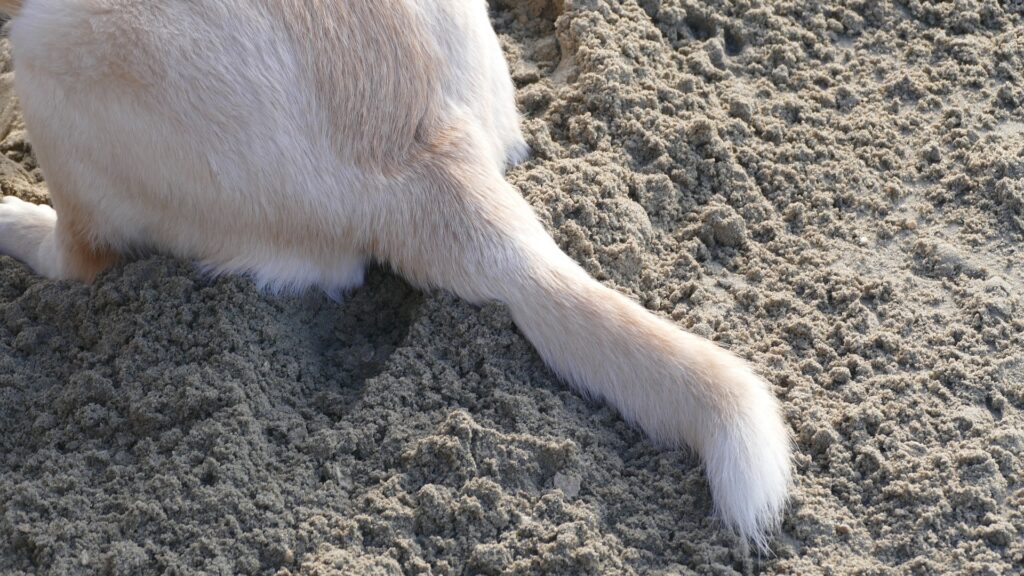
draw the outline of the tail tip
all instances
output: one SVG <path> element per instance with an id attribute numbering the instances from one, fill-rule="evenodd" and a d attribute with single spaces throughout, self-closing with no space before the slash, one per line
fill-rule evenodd
<path id="1" fill-rule="evenodd" d="M 735 421 L 719 433 L 705 455 L 705 463 L 718 517 L 761 554 L 769 554 L 772 536 L 779 531 L 792 484 L 791 467 L 791 444 L 789 434 L 779 412 L 778 404 L 765 382 L 747 369 L 745 377 L 754 379 L 754 386 L 749 387 L 750 395 Z"/>

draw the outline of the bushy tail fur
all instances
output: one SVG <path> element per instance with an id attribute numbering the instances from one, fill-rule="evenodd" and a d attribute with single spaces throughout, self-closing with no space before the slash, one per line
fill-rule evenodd
<path id="1" fill-rule="evenodd" d="M 382 255 L 414 282 L 450 289 L 470 301 L 500 300 L 508 305 L 517 324 L 554 371 L 585 394 L 608 402 L 658 443 L 669 446 L 688 445 L 702 457 L 719 517 L 746 539 L 766 551 L 768 535 L 778 526 L 790 484 L 790 441 L 770 387 L 741 360 L 707 340 L 684 331 L 592 278 L 557 246 L 538 221 L 526 201 L 498 174 L 475 170 L 472 163 L 446 162 L 423 178 L 431 184 L 419 194 L 405 193 L 390 213 L 403 220 L 382 228 L 404 231 L 399 241 L 380 241 L 388 253 Z"/>
<path id="2" fill-rule="evenodd" d="M 767 535 L 777 527 L 788 492 L 790 476 L 788 433 L 780 417 L 778 404 L 766 384 L 743 361 L 705 339 L 689 333 L 656 316 L 619 293 L 596 282 L 562 254 L 537 255 L 535 281 L 506 296 L 517 324 L 552 368 L 581 391 L 610 403 L 629 421 L 639 426 L 658 444 L 675 447 L 685 443 L 702 456 L 718 514 L 729 525 L 762 549 L 767 547 Z"/>

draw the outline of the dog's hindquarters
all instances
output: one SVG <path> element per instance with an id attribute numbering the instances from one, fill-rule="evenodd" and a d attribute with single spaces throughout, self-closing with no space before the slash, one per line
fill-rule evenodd
<path id="1" fill-rule="evenodd" d="M 715 500 L 724 520 L 759 545 L 782 511 L 789 479 L 787 435 L 768 387 L 739 360 L 707 341 L 684 332 L 592 279 L 554 244 L 521 196 L 501 178 L 498 149 L 521 143 L 507 72 L 492 106 L 472 106 L 490 91 L 445 93 L 455 83 L 486 87 L 477 69 L 500 56 L 496 41 L 486 43 L 493 57 L 460 62 L 464 75 L 447 72 L 444 49 L 452 39 L 416 36 L 460 33 L 443 25 L 428 30 L 415 12 L 430 3 L 396 2 L 392 12 L 366 1 L 335 12 L 330 1 L 301 3 L 255 0 L 240 2 L 143 3 L 131 10 L 93 11 L 94 2 L 69 3 L 75 10 L 47 10 L 63 0 L 34 0 L 12 28 L 26 117 L 61 219 L 43 210 L 26 219 L 21 206 L 0 206 L 19 240 L 0 249 L 55 277 L 67 277 L 65 269 L 50 274 L 33 256 L 59 263 L 49 240 L 43 253 L 30 250 L 62 225 L 83 233 L 66 237 L 117 248 L 149 245 L 182 257 L 196 258 L 221 271 L 248 271 L 266 284 L 349 286 L 358 281 L 364 255 L 388 262 L 417 284 L 448 289 L 471 301 L 499 300 L 508 304 L 517 323 L 557 373 L 589 395 L 605 399 L 662 444 L 692 446 L 705 460 Z M 402 46 L 374 29 L 406 32 Z M 488 25 L 483 16 L 449 20 L 479 27 Z M 194 58 L 196 46 L 203 46 L 204 60 Z M 95 253 L 86 263 L 104 263 Z"/>

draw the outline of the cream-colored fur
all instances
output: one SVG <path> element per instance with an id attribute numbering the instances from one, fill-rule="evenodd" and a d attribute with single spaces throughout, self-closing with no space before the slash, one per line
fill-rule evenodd
<path id="1" fill-rule="evenodd" d="M 702 456 L 720 518 L 763 549 L 782 512 L 790 483 L 790 450 L 787 430 L 767 384 L 736 357 L 704 339 L 685 332 L 591 278 L 556 246 L 521 195 L 501 178 L 505 166 L 525 154 L 509 73 L 482 0 L 193 0 L 189 2 L 142 2 L 131 0 L 27 0 L 0 4 L 16 14 L 10 26 L 18 92 L 34 149 L 46 178 L 56 211 L 8 198 L 0 206 L 0 249 L 48 277 L 90 279 L 126 252 L 150 247 L 198 262 L 209 271 L 249 274 L 265 288 L 347 290 L 361 283 L 367 260 L 386 261 L 416 285 L 448 289 L 473 302 L 496 300 L 508 304 L 516 322 L 552 368 L 584 393 L 607 401 L 655 440 L 667 446 L 689 445 Z"/>

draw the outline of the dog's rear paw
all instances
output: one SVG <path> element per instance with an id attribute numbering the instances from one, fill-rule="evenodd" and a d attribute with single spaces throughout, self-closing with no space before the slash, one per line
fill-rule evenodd
<path id="1" fill-rule="evenodd" d="M 8 218 L 15 217 L 18 215 L 23 215 L 40 216 L 55 219 L 56 215 L 54 211 L 50 206 L 31 203 L 14 196 L 5 196 L 0 199 L 0 214 Z"/>
<path id="2" fill-rule="evenodd" d="M 0 199 L 0 254 L 11 256 L 26 264 L 34 270 L 48 276 L 56 275 L 56 257 L 53 253 L 53 233 L 57 220 L 56 212 L 50 206 L 33 204 L 12 196 L 7 196 Z"/>
<path id="3" fill-rule="evenodd" d="M 5 196 L 0 201 L 0 252 L 14 256 L 19 257 L 17 251 L 19 247 L 28 244 L 38 244 L 42 237 L 54 228 L 56 221 L 56 212 L 49 206 L 30 203 L 13 196 Z"/>

